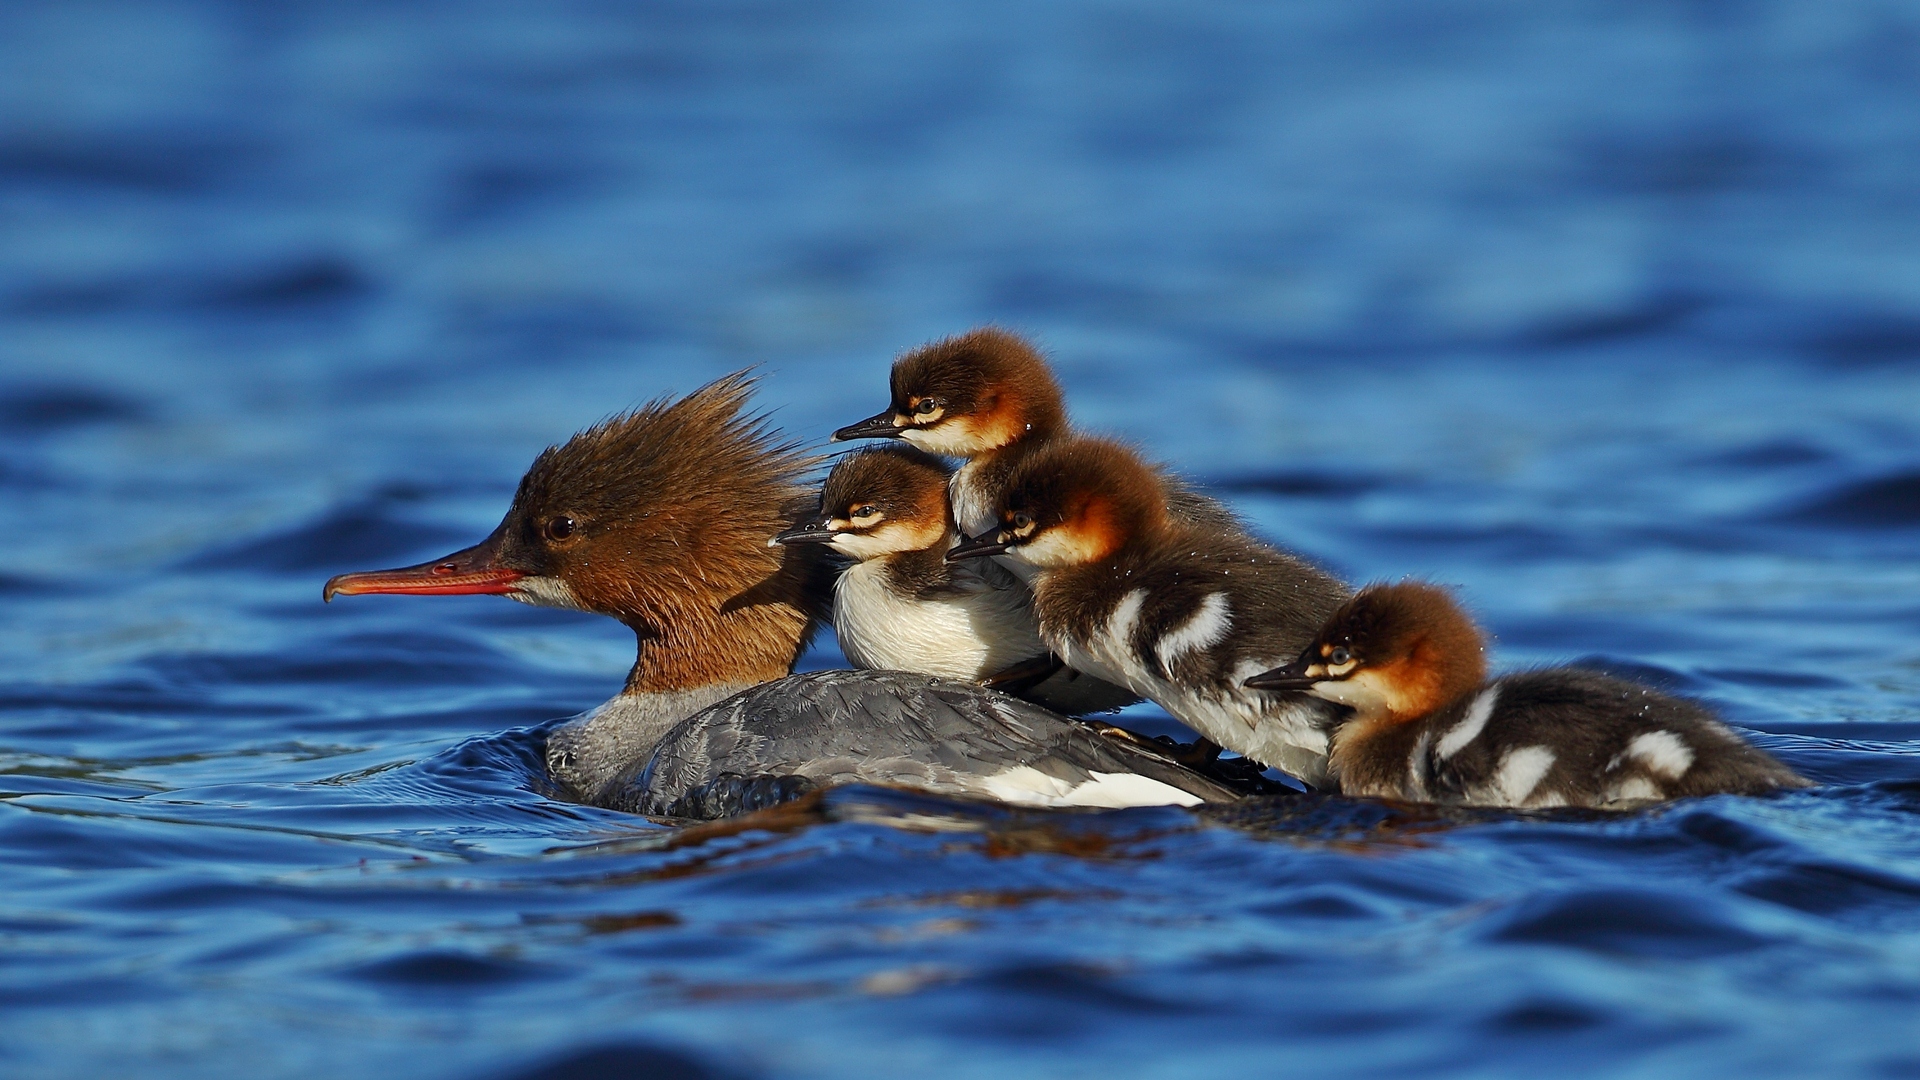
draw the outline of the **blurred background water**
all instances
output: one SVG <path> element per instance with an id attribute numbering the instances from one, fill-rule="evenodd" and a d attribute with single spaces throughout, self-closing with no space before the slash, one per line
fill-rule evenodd
<path id="1" fill-rule="evenodd" d="M 233 3 L 0 5 L 0 1002 L 0 1069 L 13 1076 L 608 1076 L 1191 1075 L 1913 1075 L 1920 1060 L 1920 184 L 1920 4 L 1884 2 L 1318 2 L 1289 4 Z M 1616 818 L 1431 818 L 1313 799 L 1222 813 L 1005 814 L 874 791 L 848 791 L 772 830 L 687 834 L 540 796 L 534 728 L 615 691 L 633 647 L 617 624 L 479 598 L 318 601 L 330 573 L 425 559 L 484 536 L 537 450 L 611 411 L 754 364 L 778 424 L 808 442 L 879 407 L 895 352 L 990 320 L 1033 334 L 1051 351 L 1081 423 L 1124 434 L 1231 499 L 1267 534 L 1360 579 L 1416 574 L 1460 586 L 1498 636 L 1500 663 L 1595 662 L 1707 699 L 1827 788 L 1776 800 L 1714 799 Z M 899 827 L 901 813 L 949 816 L 951 833 Z"/>

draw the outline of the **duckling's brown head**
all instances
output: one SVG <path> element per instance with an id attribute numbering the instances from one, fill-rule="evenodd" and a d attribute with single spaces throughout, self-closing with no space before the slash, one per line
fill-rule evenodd
<path id="1" fill-rule="evenodd" d="M 978 537 L 970 538 L 948 552 L 948 560 L 1003 554 L 1037 567 L 1056 568 L 1087 565 L 1105 561 L 1126 546 L 1155 540 L 1168 530 L 1166 489 L 1161 475 L 1128 446 L 1106 439 L 1075 437 L 1052 442 L 1021 460 L 1009 476 L 996 505 L 998 527 Z"/>
<path id="2" fill-rule="evenodd" d="M 1031 344 L 1009 331 L 988 327 L 930 344 L 900 356 L 891 368 L 891 407 L 873 417 L 835 432 L 833 439 L 898 438 L 929 453 L 972 458 L 1029 439 L 1045 439 L 1066 430 L 1063 394 L 1043 358 Z"/>
<path id="3" fill-rule="evenodd" d="M 1447 590 L 1421 581 L 1371 584 L 1346 601 L 1294 663 L 1250 678 L 1245 685 L 1258 689 L 1301 690 L 1353 707 L 1360 716 L 1386 715 L 1399 720 L 1417 719 L 1473 691 L 1486 680 L 1485 635 Z"/>
<path id="4" fill-rule="evenodd" d="M 823 543 L 840 553 L 862 561 L 883 556 L 938 547 L 944 549 L 951 536 L 951 518 L 947 497 L 948 468 L 940 459 L 908 446 L 890 444 L 841 456 L 824 483 L 817 511 L 769 541 L 776 545 Z"/>
<path id="5" fill-rule="evenodd" d="M 787 522 L 803 491 L 797 480 L 815 462 L 778 437 L 762 417 L 744 412 L 753 381 L 741 372 L 716 381 L 677 401 L 662 399 L 602 422 L 541 453 L 522 479 L 505 518 L 487 539 L 474 547 L 410 568 L 338 575 L 326 584 L 324 597 L 366 593 L 503 595 L 527 603 L 601 613 L 628 623 L 641 639 L 640 657 L 629 682 L 663 690 L 779 677 L 788 671 L 824 607 L 826 572 L 817 550 L 769 551 L 764 538 Z"/>

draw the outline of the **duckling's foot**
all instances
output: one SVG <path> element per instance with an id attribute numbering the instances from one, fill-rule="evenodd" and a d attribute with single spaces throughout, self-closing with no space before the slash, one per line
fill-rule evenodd
<path id="1" fill-rule="evenodd" d="M 1300 793 L 1294 788 L 1267 778 L 1262 767 L 1251 759 L 1238 757 L 1234 758 L 1218 758 L 1194 768 L 1199 772 L 1232 787 L 1258 795 L 1294 795 Z"/>
<path id="2" fill-rule="evenodd" d="M 1164 755 L 1189 768 L 1204 772 L 1216 762 L 1223 749 L 1207 739 L 1201 738 L 1190 744 L 1179 743 L 1166 736 L 1157 736 L 1153 741 L 1160 744 Z"/>

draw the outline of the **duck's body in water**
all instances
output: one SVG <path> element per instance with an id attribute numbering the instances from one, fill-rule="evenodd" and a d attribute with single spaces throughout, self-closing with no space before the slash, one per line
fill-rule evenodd
<path id="1" fill-rule="evenodd" d="M 856 780 L 1033 805 L 1162 805 L 1231 800 L 1236 793 L 1143 748 L 985 688 L 884 672 L 788 675 L 828 606 L 832 575 L 816 546 L 768 548 L 767 540 L 793 519 L 805 495 L 798 478 L 815 464 L 745 411 L 752 381 L 736 374 L 675 402 L 660 401 L 601 423 L 542 453 L 522 480 L 506 517 L 484 542 L 444 558 L 402 569 L 340 575 L 328 582 L 324 594 L 500 594 L 523 602 L 607 614 L 635 630 L 639 652 L 620 696 L 551 733 L 545 757 L 554 783 L 577 801 L 659 814 L 719 816 L 817 785 Z"/>

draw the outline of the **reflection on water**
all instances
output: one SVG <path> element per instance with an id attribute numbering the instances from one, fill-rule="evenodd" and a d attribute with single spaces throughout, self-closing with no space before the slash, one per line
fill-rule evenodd
<path id="1" fill-rule="evenodd" d="M 1920 110 L 1910 5 L 1297 4 L 1267 7 L 964 4 L 935 10 L 757 4 L 233 5 L 170 0 L 0 9 L 0 963 L 0 1056 L 8 1075 L 822 1076 L 1568 1074 L 1904 1075 L 1920 1068 L 1910 1014 L 1920 987 L 1920 563 L 1920 208 L 1911 183 Z M 825 793 L 747 820 L 681 828 L 552 800 L 538 769 L 543 728 L 617 688 L 633 649 L 623 627 L 485 598 L 318 600 L 329 574 L 426 558 L 485 535 L 539 448 L 614 410 L 754 364 L 777 423 L 807 442 L 877 409 L 895 351 L 990 320 L 1035 334 L 1053 353 L 1080 423 L 1121 433 L 1220 492 L 1265 533 L 1360 580 L 1414 574 L 1459 586 L 1497 634 L 1501 665 L 1577 661 L 1708 699 L 1823 788 L 1764 800 L 1712 799 L 1624 814 L 1468 812 L 1279 793 L 1229 808 L 1040 814 L 862 787 Z M 1125 720 L 1152 735 L 1180 729 L 1141 707 Z"/>

